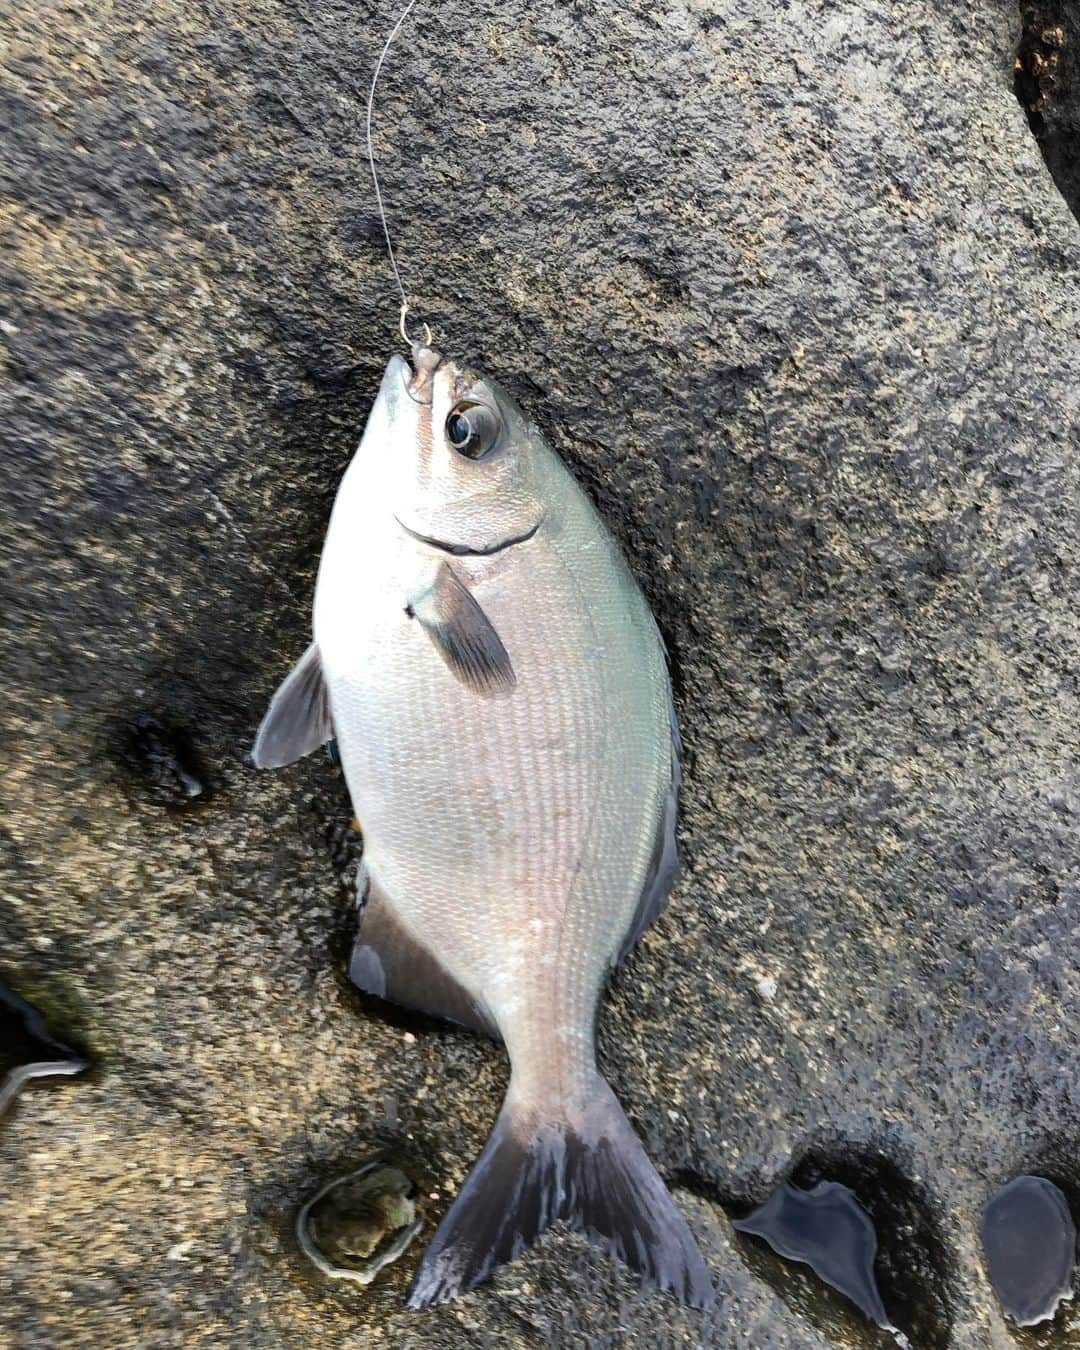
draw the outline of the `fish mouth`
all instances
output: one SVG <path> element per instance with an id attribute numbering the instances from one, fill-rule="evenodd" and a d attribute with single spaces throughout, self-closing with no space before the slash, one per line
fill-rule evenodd
<path id="1" fill-rule="evenodd" d="M 395 515 L 395 519 L 402 530 L 416 541 L 452 556 L 465 557 L 489 557 L 499 554 L 516 545 L 527 542 L 536 535 L 544 521 L 543 515 L 527 530 L 495 544 L 486 546 L 473 546 L 445 541 L 434 537 L 425 535 L 408 527 Z"/>
<path id="2" fill-rule="evenodd" d="M 407 395 L 416 403 L 429 406 L 433 403 L 435 376 L 439 369 L 448 361 L 439 351 L 414 341 L 412 345 L 412 357 L 414 369 L 403 361 L 402 378 Z"/>

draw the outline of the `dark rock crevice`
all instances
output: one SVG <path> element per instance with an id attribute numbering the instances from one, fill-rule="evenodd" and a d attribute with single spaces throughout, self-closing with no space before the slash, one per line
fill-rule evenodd
<path id="1" fill-rule="evenodd" d="M 1080 7 L 1072 0 L 1021 0 L 1021 33 L 1016 56 L 1014 89 L 1055 183 L 1075 216 L 1080 220 Z"/>

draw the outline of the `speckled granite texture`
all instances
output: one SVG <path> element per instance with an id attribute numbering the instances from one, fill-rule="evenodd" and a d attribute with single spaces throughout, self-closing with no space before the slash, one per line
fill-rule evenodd
<path id="1" fill-rule="evenodd" d="M 1054 185 L 1012 86 L 1021 15 L 1007 0 L 659 0 L 652 5 L 423 2 L 388 69 L 377 138 L 403 269 L 439 341 L 506 383 L 549 431 L 624 543 L 670 643 L 687 754 L 682 880 L 601 1011 L 603 1066 L 707 1250 L 721 1299 L 710 1321 L 652 1296 L 574 1237 L 555 1234 L 468 1299 L 417 1315 L 399 1307 L 415 1253 L 367 1292 L 309 1278 L 289 1234 L 295 1207 L 323 1181 L 385 1146 L 446 1203 L 486 1138 L 507 1076 L 500 1052 L 462 1032 L 384 1018 L 344 983 L 356 846 L 338 773 L 322 755 L 278 775 L 257 775 L 244 759 L 269 694 L 304 646 L 322 528 L 396 330 L 396 307 L 366 175 L 361 125 L 367 78 L 392 14 L 363 0 L 43 1 L 4 9 L 0 234 L 3 441 L 0 972 L 99 1057 L 92 1079 L 32 1090 L 0 1128 L 0 1342 L 15 1347 L 606 1346 L 819 1347 L 891 1344 L 806 1279 L 738 1241 L 727 1222 L 788 1177 L 831 1176 L 857 1188 L 882 1234 L 881 1289 L 890 1312 L 918 1347 L 1012 1347 L 978 1254 L 980 1206 L 1011 1174 L 1042 1170 L 1074 1193 L 1079 1182 L 1080 578 L 1080 229 Z M 1079 1314 L 1064 1310 L 1058 1327 L 1023 1344 L 1078 1344 Z"/>

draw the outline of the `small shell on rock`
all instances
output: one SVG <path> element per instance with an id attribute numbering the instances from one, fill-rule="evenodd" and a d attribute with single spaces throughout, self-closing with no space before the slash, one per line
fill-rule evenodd
<path id="1" fill-rule="evenodd" d="M 380 1162 L 373 1162 L 354 1172 L 328 1183 L 300 1209 L 295 1229 L 302 1250 L 323 1274 L 331 1278 L 349 1280 L 365 1285 L 372 1282 L 379 1272 L 402 1255 L 423 1225 L 414 1184 L 402 1171 Z"/>

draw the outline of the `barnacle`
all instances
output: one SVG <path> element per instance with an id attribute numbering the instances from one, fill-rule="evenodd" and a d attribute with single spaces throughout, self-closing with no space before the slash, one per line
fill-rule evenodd
<path id="1" fill-rule="evenodd" d="M 297 1236 L 303 1252 L 328 1277 L 369 1284 L 383 1268 L 400 1257 L 423 1225 L 416 1198 L 416 1189 L 411 1180 L 399 1169 L 374 1161 L 355 1172 L 327 1184 L 300 1209 L 297 1219 Z"/>

